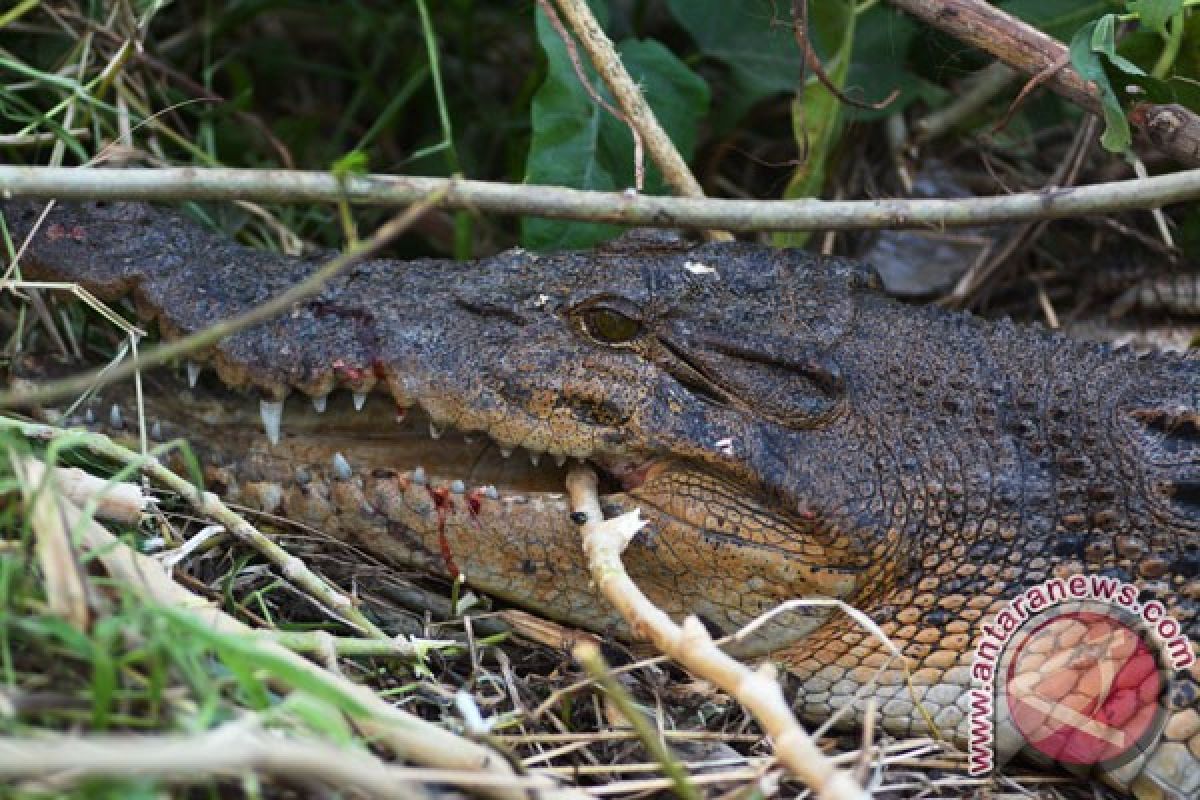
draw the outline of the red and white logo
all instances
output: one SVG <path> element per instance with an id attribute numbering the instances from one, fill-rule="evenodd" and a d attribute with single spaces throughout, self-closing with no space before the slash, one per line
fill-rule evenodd
<path id="1" fill-rule="evenodd" d="M 1041 616 L 1031 630 L 1011 641 L 1003 692 L 1009 717 L 1029 747 L 1059 763 L 1086 766 L 1109 763 L 1147 749 L 1160 732 L 1164 718 L 1162 697 L 1166 686 L 1156 656 L 1142 633 L 1111 608 L 1103 610 L 1056 610 Z"/>
<path id="2" fill-rule="evenodd" d="M 1196 658 L 1186 633 L 1160 600 L 1144 600 L 1136 585 L 1103 575 L 1073 575 L 1033 585 L 1014 597 L 982 625 L 972 665 L 972 685 L 967 694 L 969 770 L 972 775 L 985 775 L 1021 752 L 1052 760 L 1077 772 L 1097 767 L 1109 772 L 1153 747 L 1165 726 L 1171 672 L 1190 668 Z"/>

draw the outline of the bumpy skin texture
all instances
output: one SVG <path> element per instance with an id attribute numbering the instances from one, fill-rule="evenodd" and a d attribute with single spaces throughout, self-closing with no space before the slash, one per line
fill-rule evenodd
<path id="1" fill-rule="evenodd" d="M 824 608 L 782 617 L 757 640 L 757 650 L 773 650 L 805 683 L 800 709 L 817 718 L 847 706 L 853 724 L 876 696 L 885 729 L 897 735 L 940 733 L 967 741 L 971 658 L 982 624 L 1029 585 L 1078 573 L 1102 574 L 1137 584 L 1141 603 L 1156 597 L 1179 623 L 1194 661 L 1200 633 L 1200 360 L 1177 357 L 1142 358 L 966 315 L 904 306 L 883 296 L 871 271 L 854 263 L 747 245 L 682 246 L 653 240 L 627 240 L 596 252 L 541 256 L 515 250 L 477 263 L 370 261 L 337 278 L 317 299 L 202 354 L 226 386 L 278 399 L 295 389 L 321 398 L 335 388 L 387 390 L 397 407 L 419 404 L 439 426 L 484 432 L 498 445 L 590 459 L 628 487 L 603 498 L 610 511 L 639 506 L 650 523 L 626 554 L 632 576 L 671 614 L 697 613 L 718 629 L 731 631 L 782 599 L 815 594 L 837 597 L 867 612 L 899 646 L 914 676 L 911 691 L 883 648 L 847 618 Z M 494 494 L 450 479 L 521 472 L 486 450 L 416 443 L 379 398 L 358 415 L 340 395 L 322 417 L 289 400 L 280 444 L 268 447 L 246 398 L 211 388 L 153 399 L 171 432 L 191 432 L 210 455 L 210 474 L 239 496 L 358 542 L 395 560 L 439 571 L 462 571 L 471 584 L 572 623 L 620 632 L 621 624 L 590 588 L 573 527 L 547 464 L 511 480 L 527 489 Z M 130 294 L 168 337 L 188 333 L 251 307 L 311 272 L 320 259 L 298 260 L 240 248 L 166 212 L 130 205 L 58 207 L 36 235 L 22 265 L 26 275 L 81 282 L 103 297 Z M 1195 797 L 1200 790 L 1200 666 L 1176 672 L 1164 696 L 1168 726 L 1153 749 L 1102 776 L 1143 796 Z M 34 220 L 33 206 L 11 203 L 4 208 L 8 224 L 23 235 Z M 331 463 L 342 452 L 353 473 Z"/>

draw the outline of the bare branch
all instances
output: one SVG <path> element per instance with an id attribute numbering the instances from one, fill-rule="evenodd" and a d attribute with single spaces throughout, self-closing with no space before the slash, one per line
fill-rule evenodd
<path id="1" fill-rule="evenodd" d="M 1099 92 L 1093 83 L 1084 79 L 1070 66 L 1067 48 L 1064 44 L 1000 9 L 981 0 L 889 0 L 893 5 L 960 40 L 994 56 L 1019 71 L 1045 81 L 1047 87 L 1089 112 L 1099 115 L 1102 110 Z M 1183 164 L 1194 166 L 1200 165 L 1200 117 L 1181 106 L 1156 107 L 1148 106 L 1138 114 L 1130 114 L 1130 121 L 1145 132 L 1157 147 Z M 1171 108 L 1171 136 L 1164 136 L 1153 129 L 1157 108 Z"/>
<path id="2" fill-rule="evenodd" d="M 7 197 L 148 201 L 231 200 L 284 203 L 332 203 L 343 199 L 355 204 L 404 205 L 428 199 L 431 207 L 614 223 L 628 226 L 755 231 L 843 230 L 960 227 L 1148 209 L 1200 199 L 1200 169 L 1068 189 L 1062 188 L 989 197 L 942 199 L 879 199 L 855 201 L 773 200 L 661 197 L 493 182 L 427 177 L 376 175 L 348 177 L 343 182 L 328 173 L 264 170 L 175 168 L 153 169 L 98 169 L 0 166 L 0 194 Z"/>
<path id="3" fill-rule="evenodd" d="M 596 472 L 587 467 L 575 467 L 568 472 L 567 487 L 573 510 L 587 516 L 582 528 L 583 545 L 596 586 L 621 614 L 636 635 L 650 639 L 657 648 L 734 697 L 753 713 L 773 742 L 778 760 L 808 785 L 821 800 L 867 800 L 869 795 L 848 772 L 838 768 L 821 750 L 797 722 L 769 663 L 753 671 L 719 649 L 699 620 L 691 616 L 678 626 L 643 594 L 624 569 L 620 555 L 630 538 L 643 525 L 634 512 L 606 521 L 599 506 Z"/>

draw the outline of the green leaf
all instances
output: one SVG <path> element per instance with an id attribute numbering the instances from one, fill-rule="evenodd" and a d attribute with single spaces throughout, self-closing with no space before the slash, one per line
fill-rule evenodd
<path id="1" fill-rule="evenodd" d="M 784 192 L 784 198 L 818 197 L 824 185 L 828 167 L 842 127 L 841 101 L 813 75 L 808 75 L 803 91 L 792 103 L 793 128 L 802 162 L 797 168 Z M 839 88 L 844 86 L 850 65 L 855 35 L 855 6 L 853 0 L 826 0 L 810 6 L 810 24 L 815 32 L 819 27 L 828 40 L 836 36 L 841 43 L 834 53 L 823 60 L 824 69 L 831 83 Z M 773 239 L 775 245 L 801 247 L 807 242 L 811 232 L 790 232 L 776 235 Z"/>
<path id="2" fill-rule="evenodd" d="M 1162 35 L 1167 35 L 1166 22 L 1173 16 L 1182 12 L 1183 8 L 1183 0 L 1131 0 L 1126 4 L 1129 11 L 1138 15 L 1140 24 Z"/>
<path id="3" fill-rule="evenodd" d="M 1092 44 L 1099 21 L 1093 21 L 1078 30 L 1070 43 L 1069 50 L 1071 63 L 1084 79 L 1095 82 L 1100 95 L 1106 128 L 1101 138 L 1102 144 L 1111 152 L 1123 152 L 1127 150 L 1132 140 L 1130 129 L 1117 95 L 1112 86 L 1106 73 L 1099 53 L 1094 50 Z"/>
<path id="4" fill-rule="evenodd" d="M 844 85 L 852 97 L 872 103 L 883 100 L 894 91 L 899 92 L 891 104 L 881 109 L 843 107 L 841 111 L 847 120 L 872 121 L 901 111 L 914 101 L 920 98 L 936 108 L 950 93 L 918 76 L 908 65 L 909 50 L 920 29 L 910 17 L 885 4 L 876 4 L 857 17 L 853 38 L 853 53 Z"/>
<path id="5" fill-rule="evenodd" d="M 600 190 L 621 190 L 634 186 L 633 138 L 625 124 L 597 105 L 581 85 L 562 41 L 539 10 L 537 14 L 537 35 L 547 57 L 547 76 L 535 95 L 531 111 L 532 135 L 526 163 L 525 182 Z M 689 158 L 695 145 L 699 123 L 708 111 L 709 95 L 706 83 L 658 42 L 626 40 L 617 45 L 624 66 L 639 85 L 656 116 L 684 158 Z M 533 249 L 584 248 L 614 236 L 621 229 L 610 225 L 586 224 L 527 218 L 522 223 L 523 244 Z M 646 193 L 662 192 L 662 176 L 646 157 Z M 583 65 L 596 91 L 608 98 L 608 93 L 589 65 Z"/>
<path id="6" fill-rule="evenodd" d="M 690 35 L 704 56 L 721 62 L 730 70 L 731 88 L 715 112 L 714 126 L 718 132 L 731 130 L 753 106 L 768 96 L 796 91 L 802 60 L 793 32 L 790 15 L 782 16 L 780 9 L 787 6 L 771 0 L 745 0 L 739 3 L 730 3 L 725 0 L 668 0 L 668 5 L 675 18 Z M 821 52 L 820 42 L 816 42 L 817 50 Z M 810 10 L 822 5 L 813 3 Z"/>
<path id="7" fill-rule="evenodd" d="M 1115 15 L 1107 14 L 1096 21 L 1096 26 L 1092 34 L 1091 49 L 1106 56 L 1115 67 L 1128 74 L 1138 76 L 1144 76 L 1146 72 L 1116 51 L 1115 25 L 1116 21 Z"/>
<path id="8" fill-rule="evenodd" d="M 336 178 L 342 179 L 352 176 L 365 175 L 368 170 L 368 155 L 364 151 L 355 149 L 348 152 L 336 160 L 331 167 L 331 171 Z"/>

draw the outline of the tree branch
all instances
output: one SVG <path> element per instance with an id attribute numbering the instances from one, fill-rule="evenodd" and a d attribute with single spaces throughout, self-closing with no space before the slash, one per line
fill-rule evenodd
<path id="1" fill-rule="evenodd" d="M 172 202 L 192 200 L 247 200 L 280 203 L 332 203 L 342 200 L 365 205 L 404 205 L 429 199 L 432 207 L 602 222 L 643 227 L 771 231 L 936 228 L 971 226 L 1148 209 L 1200 199 L 1200 169 L 1074 188 L 1062 188 L 989 197 L 942 199 L 881 199 L 854 201 L 770 200 L 662 197 L 457 179 L 382 175 L 354 176 L 341 180 L 327 173 L 266 170 L 174 168 L 154 169 L 101 169 L 0 166 L 0 195 L 71 200 L 126 200 Z"/>
<path id="2" fill-rule="evenodd" d="M 624 618 L 636 636 L 649 639 L 658 649 L 701 677 L 729 693 L 753 713 L 773 742 L 777 759 L 797 777 L 805 782 L 820 800 L 866 800 L 870 796 L 847 771 L 838 768 L 822 751 L 796 720 L 769 663 L 753 671 L 719 649 L 697 617 L 688 617 L 679 626 L 645 596 L 626 572 L 619 556 L 642 523 L 635 511 L 613 519 L 605 519 L 599 504 L 596 473 L 589 467 L 573 467 L 567 474 L 567 489 L 573 511 L 585 515 L 581 530 L 584 549 L 595 585 Z"/>
<path id="3" fill-rule="evenodd" d="M 1083 79 L 1069 64 L 1067 48 L 1064 44 L 996 7 L 979 0 L 889 0 L 893 5 L 963 42 L 993 55 L 1017 70 L 1031 76 L 1046 75 L 1045 85 L 1053 91 L 1093 114 L 1102 114 L 1100 96 L 1094 84 Z M 1154 106 L 1146 106 L 1141 112 L 1130 116 L 1130 121 L 1145 133 L 1158 148 L 1185 165 L 1200 167 L 1200 117 L 1181 106 L 1172 106 L 1172 134 L 1166 137 L 1151 129 L 1151 121 L 1157 117 Z"/>

